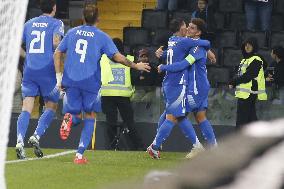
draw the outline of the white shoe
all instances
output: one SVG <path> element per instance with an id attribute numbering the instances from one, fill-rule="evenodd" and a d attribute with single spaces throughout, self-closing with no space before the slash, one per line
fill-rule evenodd
<path id="1" fill-rule="evenodd" d="M 25 159 L 26 158 L 24 146 L 22 143 L 17 143 L 15 148 L 17 157 L 19 159 Z"/>
<path id="2" fill-rule="evenodd" d="M 152 148 L 153 144 L 151 144 L 147 149 L 148 154 L 154 159 L 160 159 L 160 151 L 156 150 L 155 150 Z"/>
<path id="3" fill-rule="evenodd" d="M 34 149 L 34 153 L 37 157 L 41 158 L 43 157 L 43 153 L 41 149 L 40 150 L 39 142 L 38 138 L 34 135 L 33 135 L 29 138 L 28 142 Z"/>
<path id="4" fill-rule="evenodd" d="M 204 148 L 201 144 L 197 146 L 193 146 L 193 148 L 191 150 L 186 156 L 187 159 L 190 159 L 194 157 L 200 153 L 206 150 Z"/>

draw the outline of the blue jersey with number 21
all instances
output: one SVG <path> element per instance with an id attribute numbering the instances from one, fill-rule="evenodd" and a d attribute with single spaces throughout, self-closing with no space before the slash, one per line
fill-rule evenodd
<path id="1" fill-rule="evenodd" d="M 55 74 L 53 55 L 55 50 L 53 44 L 53 36 L 57 34 L 63 37 L 64 33 L 64 27 L 63 22 L 59 20 L 47 15 L 43 15 L 38 17 L 37 17 L 27 21 L 24 27 L 23 42 L 26 46 L 26 56 L 25 71 L 25 75 L 37 75 L 48 74 L 52 73 Z"/>
<path id="2" fill-rule="evenodd" d="M 99 89 L 101 85 L 101 75 L 100 60 L 102 55 L 105 54 L 110 58 L 112 58 L 114 54 L 118 52 L 118 50 L 109 36 L 100 30 L 93 26 L 84 25 L 71 29 L 66 35 L 57 49 L 62 52 L 66 52 L 67 54 L 64 66 L 64 70 L 62 84 L 65 87 L 77 87 L 84 90 L 91 91 L 95 91 Z"/>

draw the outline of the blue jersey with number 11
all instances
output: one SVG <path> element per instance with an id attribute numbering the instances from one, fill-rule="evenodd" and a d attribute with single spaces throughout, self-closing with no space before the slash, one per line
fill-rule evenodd
<path id="1" fill-rule="evenodd" d="M 118 52 L 118 50 L 109 36 L 100 30 L 93 26 L 84 25 L 72 29 L 68 32 L 60 44 L 58 50 L 62 52 L 66 52 L 67 54 L 64 66 L 64 71 L 63 76 L 62 85 L 66 87 L 77 87 L 84 90 L 91 91 L 95 91 L 99 89 L 101 85 L 101 75 L 100 60 L 102 55 L 105 54 L 110 58 L 112 58 L 114 54 Z"/>
<path id="2" fill-rule="evenodd" d="M 168 43 L 167 56 L 167 64 L 168 66 L 176 63 L 177 62 L 181 61 L 186 58 L 186 57 L 189 53 L 191 48 L 196 46 L 200 46 L 204 47 L 208 49 L 210 45 L 209 41 L 205 40 L 197 40 L 189 38 L 181 37 L 177 36 L 173 36 L 169 39 Z M 164 86 L 168 85 L 172 86 L 181 85 L 187 85 L 188 83 L 188 73 L 187 69 L 185 69 L 180 71 L 174 72 L 168 72 L 167 70 L 163 83 Z"/>
<path id="3" fill-rule="evenodd" d="M 23 42 L 26 46 L 26 56 L 25 71 L 25 75 L 38 75 L 54 73 L 55 75 L 53 56 L 55 50 L 53 44 L 53 36 L 57 34 L 63 37 L 64 33 L 64 27 L 63 22 L 59 20 L 47 15 L 43 15 L 38 17 L 37 17 L 30 20 L 25 23 L 23 37 Z"/>

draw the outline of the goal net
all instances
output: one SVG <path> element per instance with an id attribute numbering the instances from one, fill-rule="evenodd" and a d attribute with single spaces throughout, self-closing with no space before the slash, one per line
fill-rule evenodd
<path id="1" fill-rule="evenodd" d="M 0 189 L 5 189 L 6 188 L 4 171 L 5 167 L 6 152 L 7 148 L 9 130 L 11 113 L 12 106 L 13 94 L 15 86 L 16 75 L 17 71 L 17 64 L 19 59 L 21 39 L 26 12 L 27 4 L 28 0 L 0 0 L 0 66 Z"/>

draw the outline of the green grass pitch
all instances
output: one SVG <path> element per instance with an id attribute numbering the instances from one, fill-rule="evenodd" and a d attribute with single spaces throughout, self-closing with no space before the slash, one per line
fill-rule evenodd
<path id="1" fill-rule="evenodd" d="M 162 152 L 162 159 L 158 160 L 151 159 L 146 152 L 106 151 L 97 150 L 95 151 L 86 151 L 85 155 L 90 162 L 86 165 L 79 165 L 73 164 L 74 153 L 49 159 L 44 159 L 33 161 L 28 161 L 17 163 L 6 164 L 5 169 L 6 181 L 8 189 L 30 189 L 34 188 L 49 189 L 61 189 L 65 188 L 72 189 L 79 189 L 104 188 L 115 183 L 139 182 L 143 182 L 145 175 L 152 170 L 165 170 L 173 168 L 180 162 L 184 161 L 185 153 L 180 153 Z M 43 149 L 45 155 L 58 153 L 68 150 L 58 149 Z M 7 161 L 16 159 L 14 148 L 8 148 Z M 32 149 L 27 148 L 26 151 L 28 157 L 34 157 Z"/>

